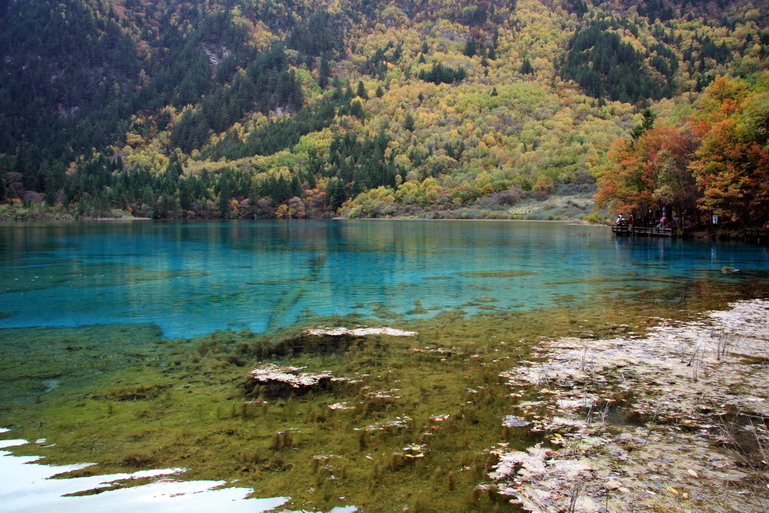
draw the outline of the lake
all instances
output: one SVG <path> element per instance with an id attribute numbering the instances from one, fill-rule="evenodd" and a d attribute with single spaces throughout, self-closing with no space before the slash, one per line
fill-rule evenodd
<path id="1" fill-rule="evenodd" d="M 724 307 L 731 300 L 769 295 L 769 247 L 745 244 L 613 237 L 608 227 L 546 222 L 379 221 L 337 221 L 177 223 L 146 222 L 0 226 L 0 427 L 10 427 L 7 438 L 46 439 L 50 442 L 14 448 L 14 454 L 44 455 L 58 465 L 96 461 L 103 473 L 186 467 L 186 479 L 234 483 L 251 488 L 257 497 L 293 497 L 292 506 L 327 511 L 352 505 L 367 511 L 387 511 L 405 504 L 415 509 L 421 495 L 448 511 L 473 510 L 457 498 L 484 478 L 485 451 L 503 436 L 513 445 L 533 442 L 499 432 L 510 398 L 496 378 L 515 358 L 525 358 L 538 337 L 642 331 L 659 317 L 692 316 L 707 309 Z M 332 372 L 358 384 L 299 397 L 244 397 L 241 381 L 248 368 L 261 360 Z M 378 336 L 329 351 L 275 348 L 298 327 L 341 325 L 411 329 L 420 333 L 415 338 Z M 423 451 L 418 462 L 405 446 Z"/>
<path id="2" fill-rule="evenodd" d="M 264 332 L 316 316 L 345 315 L 409 320 L 453 308 L 476 314 L 480 307 L 525 310 L 586 301 L 609 302 L 619 296 L 644 295 L 705 280 L 728 284 L 740 279 L 720 273 L 723 266 L 766 272 L 769 267 L 769 250 L 761 246 L 649 239 L 615 239 L 605 227 L 541 222 L 379 221 L 310 221 L 306 222 L 142 223 L 67 224 L 54 226 L 0 226 L 0 327 L 61 326 L 120 323 L 154 323 L 167 338 L 188 337 L 227 328 Z M 428 313 L 412 313 L 417 300 Z"/>

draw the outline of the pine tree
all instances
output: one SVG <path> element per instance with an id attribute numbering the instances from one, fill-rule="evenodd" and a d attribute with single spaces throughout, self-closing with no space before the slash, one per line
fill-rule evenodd
<path id="1" fill-rule="evenodd" d="M 166 175 L 171 182 L 176 182 L 183 172 L 183 169 L 179 157 L 178 151 L 174 151 L 170 156 L 169 161 L 166 167 Z"/>
<path id="2" fill-rule="evenodd" d="M 302 190 L 301 185 L 297 176 L 295 174 L 292 178 L 291 183 L 291 196 L 294 197 L 301 197 L 302 195 Z"/>
<path id="3" fill-rule="evenodd" d="M 467 41 L 465 45 L 464 51 L 464 55 L 469 56 L 467 57 L 472 57 L 476 54 L 477 50 L 477 45 L 475 39 L 471 37 Z"/>
<path id="4" fill-rule="evenodd" d="M 654 127 L 656 116 L 650 109 L 645 109 L 642 113 L 642 119 L 641 123 L 635 126 L 631 131 L 631 136 L 633 140 L 637 140 L 641 135 L 650 130 Z"/>
<path id="5" fill-rule="evenodd" d="M 409 111 L 405 116 L 404 121 L 404 128 L 409 131 L 413 131 L 414 130 L 414 126 L 415 120 L 413 116 Z"/>
<path id="6" fill-rule="evenodd" d="M 229 179 L 228 173 L 223 173 L 220 177 L 220 189 L 218 201 L 218 205 L 219 215 L 223 218 L 228 218 L 230 209 L 229 206 L 231 198 Z"/>
<path id="7" fill-rule="evenodd" d="M 356 95 L 357 96 L 365 100 L 368 100 L 369 98 L 368 94 L 364 85 L 362 81 L 359 81 L 358 84 L 357 88 Z"/>
<path id="8" fill-rule="evenodd" d="M 318 82 L 320 87 L 325 90 L 329 84 L 330 70 L 330 66 L 327 58 L 325 52 L 321 57 L 319 75 L 319 80 Z"/>
<path id="9" fill-rule="evenodd" d="M 334 211 L 338 210 L 347 198 L 347 195 L 344 184 L 339 178 L 333 178 L 328 183 L 326 193 L 326 197 L 329 207 Z"/>
<path id="10" fill-rule="evenodd" d="M 529 60 L 528 57 L 524 57 L 523 63 L 522 64 L 520 68 L 520 73 L 525 75 L 529 75 L 534 73 L 534 69 Z"/>
<path id="11" fill-rule="evenodd" d="M 364 111 L 362 103 L 357 99 L 350 102 L 350 114 L 355 117 L 362 119 L 364 116 Z"/>

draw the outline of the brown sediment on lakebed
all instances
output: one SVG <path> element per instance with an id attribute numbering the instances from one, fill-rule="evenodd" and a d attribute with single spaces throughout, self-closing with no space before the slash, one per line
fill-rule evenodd
<path id="1" fill-rule="evenodd" d="M 662 323 L 642 337 L 619 337 L 601 340 L 569 338 L 544 340 L 531 359 L 501 375 L 514 390 L 539 390 L 535 399 L 519 403 L 512 412 L 533 423 L 532 430 L 547 433 L 548 440 L 524 451 L 514 451 L 499 443 L 492 451 L 500 459 L 489 476 L 497 482 L 498 491 L 531 512 L 593 512 L 684 511 L 759 512 L 769 509 L 769 300 L 751 300 L 734 303 L 729 310 L 709 312 L 696 321 Z"/>

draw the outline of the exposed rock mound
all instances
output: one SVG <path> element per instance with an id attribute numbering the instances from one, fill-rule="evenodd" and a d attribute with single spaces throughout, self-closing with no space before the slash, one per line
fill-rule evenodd
<path id="1" fill-rule="evenodd" d="M 300 373 L 301 368 L 291 367 L 282 367 L 268 362 L 253 369 L 247 375 L 244 384 L 246 395 L 255 397 L 261 394 L 268 397 L 285 397 L 292 394 L 299 395 L 315 390 L 326 390 L 334 379 L 330 373 Z"/>
<path id="2" fill-rule="evenodd" d="M 282 356 L 309 352 L 326 354 L 344 352 L 351 348 L 364 342 L 364 337 L 373 336 L 394 336 L 398 337 L 409 336 L 417 336 L 416 332 L 406 331 L 388 327 L 369 328 L 365 327 L 350 328 L 340 327 L 316 327 L 285 338 L 270 349 L 269 353 L 276 356 Z"/>

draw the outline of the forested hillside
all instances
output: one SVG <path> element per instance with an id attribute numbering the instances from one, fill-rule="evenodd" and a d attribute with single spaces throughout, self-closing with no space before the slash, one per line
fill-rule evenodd
<path id="1" fill-rule="evenodd" d="M 0 217 L 132 215 L 159 218 L 289 218 L 343 216 L 510 217 L 527 215 L 521 205 L 554 197 L 567 197 L 571 216 L 591 214 L 591 198 L 601 184 L 598 201 L 613 209 L 681 204 L 690 210 L 719 210 L 737 220 L 749 214 L 718 202 L 718 187 L 730 187 L 725 175 L 741 165 L 751 177 L 749 218 L 769 215 L 766 175 L 769 119 L 769 6 L 762 1 L 644 0 L 520 0 L 516 1 L 372 0 L 20 0 L 0 3 Z M 676 128 L 687 154 L 676 162 L 686 170 L 687 199 L 659 193 L 633 203 L 616 185 L 615 175 L 628 177 L 627 155 L 638 157 L 641 171 L 659 149 L 647 140 L 668 138 L 665 127 Z M 745 143 L 743 155 L 718 155 L 716 150 L 727 135 L 711 133 L 726 118 L 732 119 Z M 738 93 L 720 94 L 726 84 L 737 84 Z M 722 114 L 738 101 L 740 110 Z"/>

